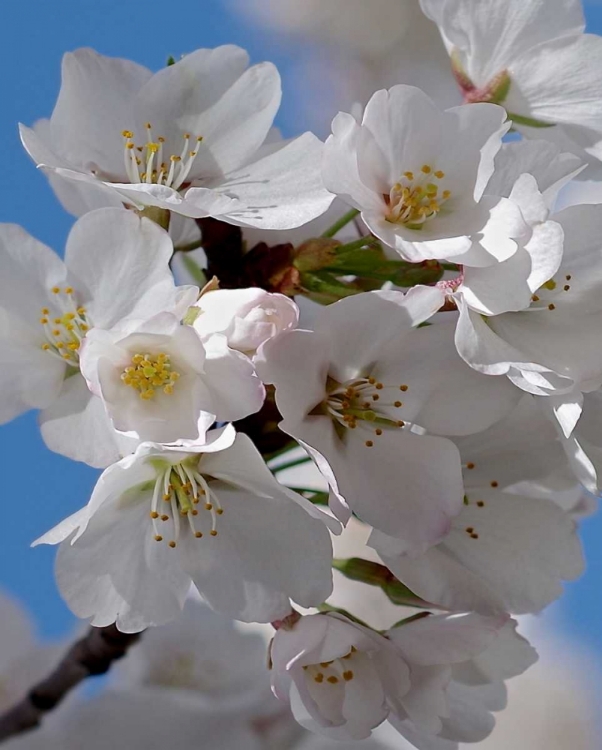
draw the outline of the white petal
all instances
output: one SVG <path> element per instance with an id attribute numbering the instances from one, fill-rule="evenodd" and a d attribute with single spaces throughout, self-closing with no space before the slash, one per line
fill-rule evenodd
<path id="1" fill-rule="evenodd" d="M 172 276 L 168 266 L 173 250 L 169 235 L 148 219 L 142 219 L 132 212 L 121 209 L 106 208 L 89 213 L 76 222 L 68 238 L 65 254 L 65 262 L 70 271 L 83 283 L 84 289 L 78 289 L 79 295 L 85 295 L 91 319 L 96 327 L 110 328 L 126 317 L 147 318 L 166 309 L 171 298 L 175 297 L 175 289 Z"/>
<path id="2" fill-rule="evenodd" d="M 307 223 L 324 213 L 335 197 L 324 188 L 321 175 L 322 144 L 312 133 L 305 133 L 266 156 L 228 173 L 218 182 L 212 183 L 216 190 L 237 200 L 239 204 L 224 212 L 226 221 L 233 224 L 273 230 L 293 229 Z M 192 187 L 187 194 L 188 200 L 195 200 L 196 188 Z"/>
<path id="3" fill-rule="evenodd" d="M 468 491 L 469 503 L 455 520 L 452 530 L 442 544 L 414 560 L 404 557 L 384 557 L 386 563 L 396 576 L 420 596 L 455 611 L 473 610 L 484 613 L 508 611 L 517 613 L 538 612 L 562 593 L 561 580 L 574 580 L 581 574 L 583 567 L 582 554 L 573 523 L 569 516 L 549 501 L 487 490 Z M 378 547 L 378 537 L 373 539 Z"/>
<path id="4" fill-rule="evenodd" d="M 40 414 L 40 426 L 43 439 L 49 449 L 77 461 L 81 461 L 96 468 L 103 468 L 117 461 L 136 447 L 137 441 L 122 435 L 114 429 L 101 399 L 90 392 L 83 378 L 77 373 L 67 379 L 57 400 Z"/>
<path id="5" fill-rule="evenodd" d="M 103 171 L 117 177 L 125 173 L 123 158 L 123 129 L 134 129 L 133 101 L 136 93 L 152 75 L 148 69 L 128 60 L 105 57 L 91 49 L 83 48 L 67 54 L 63 57 L 61 90 L 51 118 L 52 144 L 57 154 L 79 168 L 88 169 L 90 164 L 98 164 Z"/>
<path id="6" fill-rule="evenodd" d="M 217 611 L 244 621 L 268 622 L 285 616 L 290 611 L 289 596 L 303 606 L 316 606 L 329 596 L 332 586 L 330 567 L 331 547 L 328 531 L 322 522 L 312 518 L 286 497 L 265 498 L 217 483 L 212 487 L 225 511 L 218 521 L 216 538 L 207 534 L 201 539 L 186 539 L 186 568 L 203 597 Z"/>

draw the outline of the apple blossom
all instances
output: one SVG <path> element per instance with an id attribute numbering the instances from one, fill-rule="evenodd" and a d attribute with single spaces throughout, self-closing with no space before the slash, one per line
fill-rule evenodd
<path id="1" fill-rule="evenodd" d="M 460 455 L 451 441 L 439 435 L 464 435 L 486 429 L 514 406 L 519 394 L 503 378 L 477 377 L 454 352 L 450 324 L 444 323 L 420 327 L 440 306 L 439 290 L 422 287 L 407 292 L 371 292 L 344 299 L 319 311 L 314 331 L 296 330 L 284 333 L 263 346 L 257 365 L 263 381 L 275 384 L 277 405 L 284 418 L 279 427 L 309 450 L 331 487 L 331 510 L 345 523 L 353 511 L 368 524 L 404 541 L 410 548 L 422 551 L 446 537 L 452 519 L 461 512 L 463 492 Z"/>
<path id="2" fill-rule="evenodd" d="M 403 543 L 379 531 L 373 531 L 369 541 L 391 571 L 417 595 L 444 608 L 456 611 L 472 610 L 484 613 L 509 612 L 520 614 L 539 611 L 562 594 L 561 580 L 575 580 L 583 571 L 582 554 L 573 519 L 549 498 L 525 497 L 525 489 L 513 489 L 517 482 L 548 477 L 558 466 L 567 462 L 553 426 L 538 409 L 533 397 L 525 395 L 513 411 L 503 420 L 481 433 L 455 439 L 463 461 L 465 495 L 463 509 L 453 520 L 448 534 L 440 543 L 419 556 L 405 550 Z"/>
<path id="3" fill-rule="evenodd" d="M 565 149 L 592 159 L 600 159 L 602 155 L 602 131 L 600 127 L 602 112 L 602 89 L 598 73 L 602 59 L 602 40 L 598 36 L 584 33 L 585 23 L 580 0 L 510 0 L 502 5 L 495 0 L 421 0 L 421 6 L 426 15 L 436 22 L 450 54 L 454 73 L 466 102 L 494 102 L 504 105 L 515 128 L 527 137 L 551 139 Z"/>
<path id="4" fill-rule="evenodd" d="M 325 143 L 323 173 L 326 187 L 357 209 L 371 232 L 408 261 L 419 262 L 428 259 L 449 259 L 468 265 L 488 265 L 510 258 L 517 249 L 516 241 L 528 231 L 518 207 L 506 198 L 482 194 L 493 169 L 495 156 L 509 127 L 504 110 L 491 103 L 442 111 L 418 88 L 401 85 L 376 92 L 367 104 L 360 123 L 351 114 L 339 113 L 333 122 L 333 133 Z"/>
<path id="5" fill-rule="evenodd" d="M 292 625 L 280 627 L 273 640 L 271 650 L 272 676 L 272 689 L 279 699 L 289 702 L 296 720 L 306 728 L 334 739 L 363 739 L 369 737 L 372 730 L 386 719 L 390 709 L 389 702 L 395 707 L 410 687 L 410 671 L 402 656 L 379 634 L 336 614 L 316 614 L 302 617 Z"/>
<path id="6" fill-rule="evenodd" d="M 416 618 L 388 631 L 387 636 L 408 662 L 411 672 L 411 689 L 403 700 L 405 712 L 392 712 L 389 717 L 391 724 L 416 747 L 425 750 L 457 750 L 459 743 L 480 742 L 492 732 L 495 722 L 492 712 L 503 710 L 506 704 L 505 680 L 521 674 L 537 660 L 537 654 L 525 639 L 516 632 L 516 623 L 507 616 L 485 617 L 472 613 L 456 615 L 431 615 Z"/>
<path id="7" fill-rule="evenodd" d="M 100 400 L 89 391 L 80 373 L 80 358 L 84 339 L 127 319 L 142 319 L 164 311 L 182 312 L 197 297 L 198 289 L 175 287 L 168 265 L 173 249 L 169 236 L 148 219 L 141 219 L 131 212 L 109 208 L 95 211 L 77 221 L 68 238 L 64 262 L 48 248 L 15 225 L 0 225 L 0 374 L 2 389 L 0 401 L 0 422 L 6 422 L 31 408 L 42 409 L 40 420 L 44 440 L 52 450 L 99 467 L 105 466 L 129 451 L 131 442 L 115 432 Z"/>
<path id="8" fill-rule="evenodd" d="M 267 622 L 287 615 L 290 610 L 289 596 L 303 606 L 317 605 L 329 596 L 331 589 L 331 541 L 322 514 L 307 501 L 277 484 L 248 437 L 234 432 L 232 425 L 210 432 L 206 444 L 186 443 L 172 447 L 143 442 L 132 455 L 109 467 L 100 477 L 88 505 L 47 533 L 35 543 L 60 544 L 56 565 L 57 585 L 73 612 L 99 626 L 116 622 L 121 632 L 135 632 L 173 619 L 182 608 L 192 581 L 208 604 L 217 611 L 240 620 Z"/>
<path id="9" fill-rule="evenodd" d="M 66 209 L 78 215 L 98 206 L 127 204 L 140 208 L 153 207 L 195 218 L 214 216 L 231 223 L 277 229 L 299 226 L 325 211 L 333 198 L 323 187 L 320 176 L 321 142 L 309 132 L 294 140 L 262 148 L 281 100 L 280 76 L 273 64 L 263 63 L 250 67 L 247 52 L 231 44 L 212 49 L 199 49 L 153 75 L 149 70 L 128 60 L 106 57 L 90 49 L 79 49 L 63 58 L 61 90 L 50 120 L 40 120 L 33 129 L 21 126 L 22 142 L 33 160 L 50 174 L 52 185 Z"/>
<path id="10" fill-rule="evenodd" d="M 203 339 L 217 333 L 222 333 L 226 338 L 229 347 L 252 357 L 261 345 L 283 331 L 295 328 L 298 322 L 299 314 L 296 304 L 289 298 L 281 294 L 271 294 L 261 289 L 252 287 L 244 289 L 216 289 L 204 293 L 192 308 L 196 315 L 192 326 Z"/>

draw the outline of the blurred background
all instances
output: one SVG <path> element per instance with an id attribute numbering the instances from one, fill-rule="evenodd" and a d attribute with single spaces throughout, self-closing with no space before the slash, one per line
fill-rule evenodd
<path id="1" fill-rule="evenodd" d="M 249 50 L 252 61 L 273 60 L 283 78 L 283 104 L 276 122 L 286 138 L 310 129 L 325 138 L 335 112 L 366 101 L 374 90 L 398 83 L 421 85 L 443 105 L 452 106 L 458 98 L 436 30 L 420 15 L 416 0 L 179 0 L 124 3 L 120 0 L 60 0 L 55 3 L 3 0 L 0 30 L 0 143 L 3 174 L 1 185 L 0 221 L 17 223 L 61 253 L 73 219 L 60 208 L 44 176 L 35 169 L 18 141 L 17 122 L 28 124 L 50 115 L 59 90 L 62 53 L 81 46 L 91 46 L 103 54 L 130 58 L 155 70 L 165 65 L 167 58 L 200 48 L 235 43 Z M 500 717 L 498 731 L 479 747 L 536 750 L 596 750 L 602 704 L 599 686 L 602 669 L 602 515 L 584 520 L 582 531 L 589 566 L 584 578 L 568 587 L 565 596 L 541 617 L 525 619 L 523 631 L 532 638 L 541 655 L 540 665 L 510 685 L 511 709 Z M 0 587 L 20 598 L 33 615 L 42 639 L 67 636 L 76 624 L 59 597 L 53 579 L 53 548 L 28 548 L 34 539 L 86 502 L 98 474 L 94 470 L 50 453 L 39 438 L 35 414 L 29 413 L 0 429 L 0 475 L 3 479 L 0 552 Z M 585 3 L 589 31 L 602 34 L 602 3 Z M 589 185 L 579 187 L 579 202 L 602 201 L 601 186 Z"/>

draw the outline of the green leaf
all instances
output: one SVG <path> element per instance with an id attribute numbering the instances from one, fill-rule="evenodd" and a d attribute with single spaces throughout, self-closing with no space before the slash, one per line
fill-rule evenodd
<path id="1" fill-rule="evenodd" d="M 171 55 L 167 58 L 166 65 L 167 67 L 174 65 L 176 62 L 175 58 Z"/>

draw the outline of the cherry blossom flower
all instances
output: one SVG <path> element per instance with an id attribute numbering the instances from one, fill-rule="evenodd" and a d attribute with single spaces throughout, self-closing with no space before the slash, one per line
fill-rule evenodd
<path id="1" fill-rule="evenodd" d="M 45 723 L 40 729 L 6 742 L 7 750 L 80 750 L 83 746 L 90 750 L 104 750 L 108 747 L 126 747 L 130 750 L 144 750 L 167 746 L 174 750 L 186 750 L 199 744 L 199 737 L 214 750 L 233 750 L 239 748 L 246 750 L 266 750 L 248 723 L 233 716 L 226 718 L 200 715 L 195 707 L 173 696 L 171 700 L 166 700 L 164 695 L 147 691 L 140 694 L 134 692 L 108 691 L 66 711 L 59 721 L 50 726 Z"/>
<path id="2" fill-rule="evenodd" d="M 280 76 L 269 62 L 250 67 L 247 52 L 231 44 L 213 49 L 200 49 L 153 75 L 149 70 L 131 61 L 106 57 L 86 48 L 64 55 L 61 90 L 50 120 L 42 120 L 32 129 L 21 126 L 22 141 L 33 160 L 50 174 L 52 185 L 66 209 L 78 215 L 98 206 L 128 204 L 139 208 L 154 207 L 196 218 L 213 216 L 234 224 L 283 229 L 299 226 L 324 212 L 333 198 L 322 186 L 319 170 L 323 144 L 309 132 L 292 141 L 263 147 L 281 100 Z"/>
<path id="3" fill-rule="evenodd" d="M 392 712 L 389 717 L 391 724 L 416 747 L 431 750 L 457 750 L 459 743 L 480 742 L 492 732 L 495 722 L 493 713 L 506 707 L 506 691 L 505 680 L 521 674 L 537 660 L 537 654 L 525 639 L 516 632 L 516 623 L 507 616 L 485 617 L 473 613 L 454 615 L 431 615 L 414 619 L 388 631 L 387 636 L 403 655 L 411 668 L 411 690 L 402 700 L 406 712 Z"/>
<path id="4" fill-rule="evenodd" d="M 602 131 L 600 127 L 602 112 L 602 90 L 598 72 L 602 63 L 602 40 L 598 36 L 584 33 L 585 23 L 580 0 L 510 0 L 502 5 L 492 0 L 421 0 L 421 6 L 426 15 L 437 23 L 450 55 L 455 76 L 466 102 L 497 102 L 506 108 L 515 128 L 527 137 L 551 139 L 565 149 L 581 156 L 597 159 L 602 158 Z"/>
<path id="5" fill-rule="evenodd" d="M 210 337 L 215 333 L 222 333 L 226 338 L 229 347 L 245 354 L 250 357 L 254 356 L 261 345 L 281 332 L 297 327 L 299 313 L 296 304 L 289 298 L 281 294 L 272 294 L 258 288 L 251 287 L 243 289 L 216 289 L 203 294 L 191 309 L 197 314 L 194 320 L 193 327 L 202 338 Z"/>
<path id="6" fill-rule="evenodd" d="M 0 421 L 7 422 L 30 408 L 42 409 L 40 417 L 43 438 L 50 449 L 101 468 L 122 456 L 121 450 L 129 451 L 130 442 L 115 432 L 100 400 L 89 391 L 79 370 L 83 342 L 91 332 L 95 334 L 127 319 L 143 319 L 164 311 L 183 312 L 199 293 L 195 288 L 176 289 L 168 265 L 173 249 L 169 236 L 151 221 L 120 209 L 101 209 L 81 218 L 74 226 L 68 238 L 64 263 L 56 254 L 15 225 L 0 225 L 0 376 L 1 380 Z"/>
<path id="7" fill-rule="evenodd" d="M 143 322 L 135 321 L 128 325 L 122 324 L 108 331 L 93 330 L 88 334 L 81 356 L 81 369 L 90 390 L 100 398 L 116 429 L 139 439 L 167 443 L 183 439 L 201 439 L 215 420 L 230 421 L 242 418 L 259 410 L 264 400 L 265 391 L 249 359 L 240 353 L 228 348 L 225 336 L 216 334 L 203 342 L 191 325 L 182 325 L 178 315 L 161 313 Z"/>
<path id="8" fill-rule="evenodd" d="M 370 736 L 372 730 L 386 719 L 390 711 L 389 702 L 395 707 L 410 687 L 410 672 L 406 663 L 386 639 L 370 630 L 336 614 L 305 616 L 289 628 L 284 626 L 277 631 L 271 647 L 272 677 L 272 688 L 276 696 L 290 704 L 296 720 L 306 728 L 334 739 L 364 739 Z"/>
<path id="9" fill-rule="evenodd" d="M 56 572 L 59 589 L 74 613 L 100 627 L 115 622 L 122 632 L 133 632 L 171 620 L 181 611 L 192 581 L 210 606 L 225 615 L 246 621 L 268 622 L 290 613 L 289 596 L 303 606 L 318 605 L 331 594 L 331 543 L 324 516 L 307 501 L 279 485 L 246 435 L 236 435 L 232 425 L 210 433 L 206 444 L 186 443 L 172 447 L 143 442 L 134 454 L 109 467 L 100 478 L 87 506 L 68 518 L 35 543 L 61 544 L 57 555 Z"/>
<path id="10" fill-rule="evenodd" d="M 602 207 L 594 205 L 568 207 L 552 217 L 555 223 L 560 226 L 564 235 L 562 259 L 552 254 L 546 256 L 546 243 L 539 245 L 539 267 L 533 275 L 538 285 L 524 309 L 486 317 L 469 308 L 463 300 L 459 303 L 460 316 L 456 334 L 456 343 L 460 354 L 474 369 L 487 374 L 506 374 L 512 382 L 527 392 L 552 399 L 550 403 L 566 437 L 570 435 L 581 412 L 582 394 L 597 390 L 602 383 L 602 354 L 598 344 L 600 320 L 600 294 Z"/>
<path id="11" fill-rule="evenodd" d="M 567 461 L 553 426 L 539 410 L 533 397 L 526 395 L 508 416 L 484 432 L 454 440 L 462 455 L 465 491 L 463 510 L 455 517 L 446 538 L 420 556 L 408 555 L 399 541 L 377 531 L 373 531 L 369 541 L 392 572 L 420 597 L 454 611 L 476 611 L 484 613 L 509 612 L 519 614 L 539 611 L 562 594 L 561 580 L 575 580 L 583 571 L 583 558 L 574 522 L 569 514 L 556 505 L 550 497 L 541 498 L 524 496 L 526 491 L 513 488 L 518 483 L 547 477 Z"/>
<path id="12" fill-rule="evenodd" d="M 266 639 L 262 634 L 250 631 L 234 621 L 215 612 L 196 598 L 190 597 L 186 602 L 182 614 L 168 624 L 148 630 L 140 641 L 130 648 L 127 658 L 117 663 L 111 672 L 112 688 L 124 691 L 150 691 L 162 694 L 166 700 L 184 701 L 198 709 L 199 713 L 224 714 L 253 717 L 262 713 L 268 701 L 276 703 L 270 693 L 265 660 Z"/>
<path id="13" fill-rule="evenodd" d="M 363 521 L 405 542 L 410 548 L 422 551 L 446 537 L 453 517 L 461 511 L 463 494 L 460 457 L 453 442 L 439 435 L 464 435 L 486 429 L 514 406 L 519 392 L 501 378 L 477 377 L 454 352 L 451 324 L 443 323 L 417 328 L 439 308 L 438 290 L 421 287 L 404 294 L 400 292 L 369 292 L 339 301 L 318 312 L 314 331 L 297 330 L 286 332 L 263 346 L 257 369 L 263 380 L 276 386 L 276 403 L 284 419 L 279 426 L 308 449 L 331 486 L 331 510 L 345 523 L 353 510 Z"/>
<path id="14" fill-rule="evenodd" d="M 510 258 L 517 249 L 516 240 L 528 231 L 518 207 L 506 198 L 482 194 L 493 169 L 495 156 L 509 127 L 504 110 L 492 103 L 441 111 L 429 97 L 417 88 L 402 85 L 376 92 L 367 104 L 360 123 L 351 114 L 339 113 L 333 122 L 333 133 L 325 144 L 323 172 L 326 187 L 357 209 L 371 232 L 407 260 L 417 263 L 426 259 L 449 259 L 468 265 L 487 265 Z"/>

